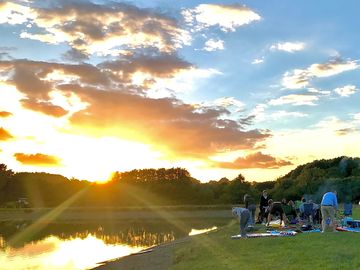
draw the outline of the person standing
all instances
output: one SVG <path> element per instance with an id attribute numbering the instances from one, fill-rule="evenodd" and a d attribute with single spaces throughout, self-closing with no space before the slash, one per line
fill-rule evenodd
<path id="1" fill-rule="evenodd" d="M 336 227 L 337 225 L 335 219 L 335 215 L 337 208 L 338 210 L 337 192 L 334 190 L 328 192 L 323 195 L 321 203 L 322 224 L 322 232 L 325 232 L 328 226 L 331 225 L 333 233 L 334 232 L 336 232 Z M 329 218 L 330 222 L 328 225 L 327 221 Z"/>
<path id="2" fill-rule="evenodd" d="M 248 209 L 239 207 L 233 207 L 232 210 L 232 214 L 240 219 L 240 229 L 241 237 L 246 238 L 247 236 L 246 231 L 248 223 L 250 219 L 250 213 Z"/>
<path id="3" fill-rule="evenodd" d="M 247 208 L 249 210 L 250 214 L 250 219 L 249 224 L 252 226 L 254 226 L 255 222 L 255 218 L 256 206 L 254 198 L 250 195 L 249 194 L 245 194 L 244 196 L 244 200 L 245 208 Z"/>
<path id="4" fill-rule="evenodd" d="M 263 190 L 262 195 L 260 199 L 260 207 L 259 205 L 260 210 L 258 218 L 258 223 L 262 223 L 264 219 L 265 217 L 265 220 L 267 216 L 266 213 L 269 205 L 268 202 L 269 198 L 268 195 L 267 190 Z"/>

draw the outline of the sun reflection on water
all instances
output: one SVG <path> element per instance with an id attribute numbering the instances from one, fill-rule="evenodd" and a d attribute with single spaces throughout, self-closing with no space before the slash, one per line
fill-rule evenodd
<path id="1" fill-rule="evenodd" d="M 212 231 L 217 229 L 217 227 L 216 226 L 212 226 L 214 227 L 203 229 L 191 229 L 190 234 L 189 232 L 189 236 L 197 235 L 200 234 Z"/>
<path id="2" fill-rule="evenodd" d="M 144 246 L 132 246 L 124 244 L 107 244 L 101 239 L 90 234 L 85 238 L 81 238 L 77 237 L 64 240 L 56 236 L 50 236 L 42 240 L 26 244 L 20 248 L 5 247 L 0 253 L 0 261 L 1 269 L 27 269 L 46 270 L 50 269 L 59 270 L 76 270 L 85 269 L 96 266 L 98 262 L 106 261 L 111 259 L 128 255 L 139 251 L 145 248 Z M 5 246 L 3 238 L 2 240 L 2 247 Z"/>
<path id="3" fill-rule="evenodd" d="M 125 222 L 116 223 L 110 222 L 99 223 L 95 222 L 91 223 L 52 223 L 42 227 L 42 230 L 33 233 L 16 242 L 12 241 L 13 236 L 25 231 L 28 226 L 32 226 L 25 222 L 0 222 L 0 270 L 77 270 L 90 269 L 99 265 L 98 263 L 126 256 L 154 246 L 179 239 L 188 235 L 193 235 L 210 231 L 216 229 L 215 225 L 225 224 L 223 220 L 193 220 L 185 222 L 183 227 L 179 228 L 163 221 L 156 221 L 152 220 L 144 221 L 140 221 L 129 220 Z"/>

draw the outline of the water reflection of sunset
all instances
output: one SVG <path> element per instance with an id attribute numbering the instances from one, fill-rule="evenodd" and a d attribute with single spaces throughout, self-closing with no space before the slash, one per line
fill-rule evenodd
<path id="1" fill-rule="evenodd" d="M 0 251 L 0 263 L 3 269 L 29 269 L 46 270 L 50 269 L 59 270 L 73 270 L 84 269 L 96 266 L 96 263 L 107 260 L 128 255 L 132 253 L 137 252 L 146 247 L 138 246 L 131 246 L 123 244 L 107 244 L 102 240 L 90 234 L 85 238 L 71 238 L 64 240 L 54 236 L 50 236 L 42 240 L 26 244 L 20 248 L 7 247 L 2 251 Z"/>
<path id="2" fill-rule="evenodd" d="M 212 226 L 214 227 L 203 229 L 192 229 L 189 234 L 189 236 L 191 236 L 201 234 L 212 231 L 216 230 L 217 228 L 216 226 Z"/>

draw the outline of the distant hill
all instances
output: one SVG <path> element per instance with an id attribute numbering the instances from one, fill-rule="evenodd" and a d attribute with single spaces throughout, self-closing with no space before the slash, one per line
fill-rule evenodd
<path id="1" fill-rule="evenodd" d="M 318 160 L 299 166 L 282 177 L 278 178 L 274 187 L 271 192 L 274 197 L 278 199 L 284 198 L 291 199 L 297 199 L 305 194 L 311 194 L 315 200 L 319 201 L 324 192 L 330 188 L 335 188 L 338 192 L 338 196 L 340 200 L 360 200 L 360 158 L 355 158 L 343 156 L 326 160 L 324 159 Z"/>

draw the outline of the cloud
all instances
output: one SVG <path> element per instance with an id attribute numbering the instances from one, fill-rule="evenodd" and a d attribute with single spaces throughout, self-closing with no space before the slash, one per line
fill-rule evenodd
<path id="1" fill-rule="evenodd" d="M 32 99 L 23 99 L 25 100 L 21 100 L 21 104 L 26 108 L 31 110 L 40 112 L 50 116 L 59 117 L 61 117 L 67 114 L 68 112 L 60 106 L 54 105 L 49 102 L 43 102 Z"/>
<path id="2" fill-rule="evenodd" d="M 311 73 L 306 70 L 296 69 L 291 72 L 287 72 L 283 75 L 282 84 L 285 87 L 289 89 L 296 89 L 303 88 L 309 85 L 310 81 L 312 77 Z"/>
<path id="3" fill-rule="evenodd" d="M 195 30 L 198 31 L 214 26 L 218 26 L 221 30 L 225 32 L 234 31 L 239 27 L 261 19 L 260 15 L 248 8 L 237 4 L 231 5 L 202 4 L 193 9 L 187 9 L 182 12 L 186 22 L 187 22 L 191 25 L 193 25 Z"/>
<path id="4" fill-rule="evenodd" d="M 290 104 L 296 106 L 304 105 L 308 105 L 312 106 L 317 104 L 315 102 L 319 99 L 316 95 L 304 94 L 289 94 L 291 95 L 287 95 L 277 98 L 278 99 L 273 99 L 269 101 L 269 105 L 277 106 L 280 105 Z"/>
<path id="5" fill-rule="evenodd" d="M 207 41 L 206 42 L 204 47 L 203 50 L 211 52 L 210 51 L 220 50 L 224 50 L 224 41 L 222 40 L 217 40 L 211 39 Z"/>
<path id="6" fill-rule="evenodd" d="M 306 69 L 296 69 L 291 72 L 286 72 L 283 76 L 282 82 L 283 86 L 289 89 L 296 89 L 303 88 L 309 85 L 311 80 L 314 78 L 327 77 L 336 75 L 346 71 L 357 69 L 358 67 L 357 61 L 351 60 L 343 60 L 338 58 L 338 59 L 331 60 L 326 63 L 320 64 L 313 64 Z"/>
<path id="7" fill-rule="evenodd" d="M 351 134 L 357 131 L 357 129 L 351 128 L 344 128 L 342 129 L 336 130 L 336 134 L 340 136 L 343 136 Z"/>
<path id="8" fill-rule="evenodd" d="M 357 121 L 360 121 L 360 113 L 355 114 L 353 115 L 353 119 Z"/>
<path id="9" fill-rule="evenodd" d="M 260 64 L 264 62 L 264 59 L 262 58 L 258 59 L 254 59 L 251 63 L 252 64 Z"/>
<path id="10" fill-rule="evenodd" d="M 315 125 L 314 126 L 315 128 L 324 129 L 331 131 L 337 135 L 342 136 L 348 135 L 350 134 L 354 134 L 359 131 L 360 126 L 356 119 L 356 115 L 353 115 L 353 119 L 345 121 L 340 119 L 336 116 L 332 116 L 325 118 L 319 122 Z"/>
<path id="11" fill-rule="evenodd" d="M 0 46 L 0 51 L 15 51 L 18 49 L 16 47 L 4 46 Z"/>
<path id="12" fill-rule="evenodd" d="M 348 97 L 356 93 L 358 89 L 357 89 L 355 85 L 346 85 L 346 86 L 334 89 L 334 93 L 335 92 L 341 96 L 344 97 Z"/>
<path id="13" fill-rule="evenodd" d="M 13 138 L 13 137 L 8 131 L 1 127 L 0 128 L 0 141 L 5 141 Z"/>
<path id="14" fill-rule="evenodd" d="M 99 67 L 103 69 L 108 70 L 113 74 L 112 79 L 116 81 L 130 82 L 133 81 L 135 75 L 139 75 L 143 77 L 138 77 L 138 80 L 140 80 L 140 84 L 147 80 L 147 83 L 151 83 L 157 78 L 171 78 L 181 71 L 190 69 L 193 66 L 190 63 L 181 59 L 175 55 L 163 54 L 159 54 L 155 56 L 151 56 L 143 55 L 131 57 L 125 57 L 124 59 L 106 62 L 99 65 Z"/>
<path id="15" fill-rule="evenodd" d="M 264 154 L 260 152 L 256 152 L 245 157 L 240 157 L 235 160 L 236 161 L 230 162 L 218 162 L 214 165 L 217 167 L 227 169 L 251 169 L 255 168 L 268 169 L 277 169 L 284 166 L 293 165 L 290 161 L 275 158 L 270 155 Z"/>
<path id="16" fill-rule="evenodd" d="M 233 97 L 222 97 L 211 101 L 207 101 L 199 103 L 194 103 L 190 105 L 195 109 L 195 110 L 200 112 L 206 110 L 210 109 L 221 110 L 225 110 L 226 114 L 230 114 L 244 111 L 246 106 L 243 102 Z M 247 120 L 241 119 L 237 121 L 241 126 L 245 126 L 243 122 Z"/>
<path id="17" fill-rule="evenodd" d="M 32 19 L 36 16 L 32 9 L 26 6 L 21 5 L 11 2 L 7 1 L 5 2 L 0 2 L 0 24 L 4 24 L 5 23 L 13 25 L 22 24 Z"/>
<path id="18" fill-rule="evenodd" d="M 119 48 L 133 49 L 140 48 L 155 48 L 160 51 L 165 52 L 171 52 L 189 43 L 190 37 L 187 31 L 180 28 L 175 20 L 162 14 L 149 9 L 141 9 L 129 4 L 109 2 L 106 4 L 100 5 L 84 1 L 59 1 L 46 8 L 35 6 L 31 8 L 17 4 L 5 5 L 3 18 L 0 23 L 20 24 L 27 23 L 37 27 L 32 27 L 27 30 L 23 30 L 19 37 L 36 40 L 52 44 L 58 44 L 64 42 L 70 45 L 72 49 L 87 55 L 97 54 L 101 54 L 105 51 L 109 53 L 113 50 L 119 51 Z"/>
<path id="19" fill-rule="evenodd" d="M 266 117 L 265 111 L 268 106 L 267 104 L 257 104 L 253 110 L 249 113 L 249 117 L 256 121 L 261 122 L 259 121 L 264 121 Z"/>
<path id="20" fill-rule="evenodd" d="M 333 59 L 335 60 L 330 60 L 329 62 L 322 64 L 312 64 L 308 69 L 308 70 L 313 76 L 318 77 L 327 77 L 339 74 L 343 72 L 353 70 L 358 68 L 359 66 L 357 62 L 358 61 L 348 60 L 347 61 L 340 59 Z"/>
<path id="21" fill-rule="evenodd" d="M 304 113 L 298 112 L 292 112 L 282 111 L 278 111 L 271 114 L 270 117 L 271 118 L 276 120 L 291 117 L 296 117 L 301 118 L 306 117 L 309 115 Z"/>
<path id="22" fill-rule="evenodd" d="M 244 103 L 237 99 L 233 97 L 223 97 L 215 100 L 214 103 L 217 106 L 225 107 L 230 107 L 234 106 L 236 109 L 237 107 L 236 111 L 241 111 L 244 109 L 245 105 Z"/>
<path id="23" fill-rule="evenodd" d="M 25 165 L 40 166 L 57 166 L 61 163 L 60 159 L 54 156 L 38 153 L 34 154 L 16 153 L 15 152 L 14 156 L 18 162 L 19 162 Z"/>
<path id="24" fill-rule="evenodd" d="M 329 96 L 331 93 L 331 91 L 321 90 L 315 89 L 317 88 L 310 87 L 309 89 L 308 87 L 308 92 L 311 93 L 312 93 L 324 96 Z"/>
<path id="25" fill-rule="evenodd" d="M 294 52 L 303 50 L 305 47 L 305 43 L 301 42 L 285 42 L 283 43 L 279 43 L 275 44 L 270 47 L 271 50 L 278 50 L 287 52 L 292 53 Z"/>
<path id="26" fill-rule="evenodd" d="M 89 59 L 89 56 L 84 52 L 73 48 L 69 50 L 62 55 L 63 60 L 73 62 L 83 62 Z"/>
<path id="27" fill-rule="evenodd" d="M 14 115 L 12 113 L 5 111 L 0 111 L 0 117 L 4 117 L 2 118 L 8 117 Z"/>
<path id="28" fill-rule="evenodd" d="M 78 93 L 82 99 L 91 105 L 85 110 L 75 113 L 70 119 L 72 125 L 81 129 L 89 129 L 101 135 L 114 134 L 126 139 L 136 139 L 142 142 L 155 145 L 165 151 L 174 153 L 178 156 L 204 157 L 214 153 L 230 150 L 251 148 L 258 142 L 269 136 L 257 130 L 241 131 L 239 122 L 223 119 L 229 112 L 224 109 L 207 109 L 199 111 L 188 104 L 184 104 L 178 100 L 169 98 L 153 99 L 111 91 L 96 91 L 89 89 L 78 89 Z"/>
<path id="29" fill-rule="evenodd" d="M 149 88 L 146 92 L 147 96 L 155 98 L 166 97 L 174 97 L 178 93 L 188 93 L 192 91 L 196 90 L 199 84 L 201 85 L 202 81 L 209 78 L 213 76 L 221 75 L 224 74 L 215 69 L 211 68 L 204 69 L 191 66 L 189 69 L 182 69 L 178 72 L 173 74 L 173 77 L 167 78 L 155 78 L 148 84 Z"/>
<path id="30" fill-rule="evenodd" d="M 164 153 L 176 157 L 185 156 L 195 158 L 203 158 L 218 152 L 242 149 L 250 149 L 270 135 L 260 130 L 243 130 L 240 122 L 228 119 L 229 111 L 223 107 L 197 108 L 174 97 L 164 98 L 151 98 L 144 94 L 145 86 L 140 86 L 137 90 L 132 81 L 132 75 L 138 70 L 152 74 L 154 78 L 159 77 L 170 79 L 180 69 L 186 69 L 191 65 L 174 57 L 167 55 L 160 59 L 148 57 L 135 58 L 125 62 L 107 62 L 95 67 L 88 64 L 81 64 L 73 65 L 21 60 L 15 61 L 0 61 L 0 66 L 6 67 L 8 79 L 6 83 L 13 85 L 24 94 L 26 99 L 21 101 L 27 108 L 54 116 L 60 117 L 71 109 L 54 100 L 55 92 L 63 98 L 70 98 L 74 96 L 84 105 L 66 115 L 67 123 L 66 132 L 95 136 L 111 136 L 147 144 Z M 226 105 L 233 106 L 240 105 L 235 99 L 228 99 Z M 123 76 L 114 76 L 118 73 Z"/>

